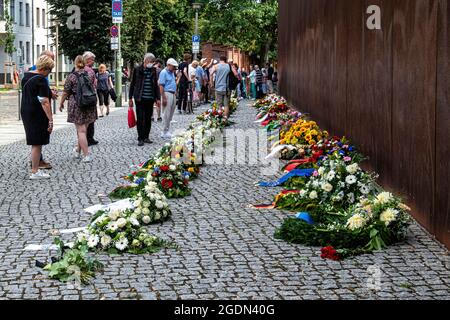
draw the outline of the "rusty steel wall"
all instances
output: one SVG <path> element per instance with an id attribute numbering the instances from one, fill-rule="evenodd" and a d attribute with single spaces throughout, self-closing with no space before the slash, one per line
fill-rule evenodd
<path id="1" fill-rule="evenodd" d="M 367 168 L 380 174 L 380 185 L 404 197 L 413 209 L 413 216 L 443 243 L 450 247 L 450 89 L 450 4 L 445 0 L 279 0 L 279 61 L 278 65 L 280 93 L 301 111 L 309 113 L 321 126 L 334 134 L 347 136 L 370 158 Z M 381 30 L 371 30 L 365 25 L 369 16 L 366 12 L 369 5 L 378 5 L 381 9 Z"/>

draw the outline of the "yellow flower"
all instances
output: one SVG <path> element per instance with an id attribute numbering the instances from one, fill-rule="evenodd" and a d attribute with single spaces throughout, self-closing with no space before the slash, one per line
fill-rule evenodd
<path id="1" fill-rule="evenodd" d="M 195 169 L 192 167 L 191 166 L 188 170 L 188 172 L 193 173 L 195 172 Z"/>
<path id="2" fill-rule="evenodd" d="M 309 140 L 309 144 L 311 145 L 315 145 L 316 143 L 316 141 L 314 140 Z"/>

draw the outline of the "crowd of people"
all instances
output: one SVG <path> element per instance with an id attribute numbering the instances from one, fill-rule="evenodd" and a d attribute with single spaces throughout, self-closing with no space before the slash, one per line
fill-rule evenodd
<path id="1" fill-rule="evenodd" d="M 157 59 L 153 54 L 147 53 L 140 64 L 136 65 L 132 73 L 128 95 L 130 108 L 135 109 L 139 147 L 153 143 L 150 138 L 153 121 L 162 122 L 161 139 L 172 139 L 171 124 L 176 109 L 181 114 L 193 113 L 196 106 L 209 103 L 215 100 L 219 107 L 224 107 L 224 117 L 228 118 L 230 114 L 229 105 L 232 96 L 241 99 L 258 99 L 269 93 L 277 92 L 277 73 L 271 64 L 262 69 L 257 65 L 251 66 L 248 72 L 223 55 L 219 60 L 211 59 L 192 60 L 190 54 L 185 54 L 181 64 L 171 57 L 166 63 L 161 59 Z M 98 69 L 94 69 L 96 57 L 94 53 L 88 51 L 75 58 L 73 71 L 66 77 L 59 107 L 61 113 L 67 106 L 68 122 L 76 125 L 77 141 L 73 151 L 74 157 L 85 163 L 93 162 L 89 147 L 99 143 L 94 138 L 96 120 L 110 114 L 110 100 L 117 100 L 112 77 L 105 64 L 100 64 Z M 21 113 L 26 134 L 27 144 L 31 146 L 31 180 L 51 178 L 44 170 L 53 168 L 51 164 L 43 159 L 42 146 L 49 144 L 53 126 L 53 117 L 50 101 L 59 98 L 56 90 L 51 90 L 48 78 L 54 67 L 54 54 L 50 51 L 43 51 L 35 64 L 22 78 L 22 98 Z"/>

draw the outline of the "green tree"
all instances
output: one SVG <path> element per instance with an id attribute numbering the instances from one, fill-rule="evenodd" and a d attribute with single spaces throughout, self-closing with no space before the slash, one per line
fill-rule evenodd
<path id="1" fill-rule="evenodd" d="M 180 58 L 183 53 L 190 50 L 190 40 L 193 30 L 193 18 L 190 0 L 125 0 L 124 5 L 124 21 L 122 37 L 122 46 L 124 59 L 132 64 L 141 61 L 145 53 L 149 51 L 155 54 L 155 56 L 165 59 L 169 57 Z"/>
<path id="2" fill-rule="evenodd" d="M 112 24 L 111 11 L 111 0 L 98 0 L 93 3 L 91 0 L 46 0 L 50 6 L 49 13 L 54 16 L 59 23 L 59 38 L 60 50 L 67 56 L 73 60 L 77 55 L 81 54 L 85 51 L 92 51 L 96 56 L 98 61 L 104 63 L 110 63 L 113 59 L 113 53 L 110 47 L 110 28 Z M 79 29 L 69 23 L 74 14 L 73 10 L 68 12 L 68 8 L 73 5 L 78 6 L 81 11 L 81 24 Z M 54 36 L 56 35 L 55 31 L 56 25 L 52 26 Z"/>
<path id="3" fill-rule="evenodd" d="M 262 60 L 276 59 L 278 31 L 278 4 L 277 0 L 235 0 L 231 1 L 223 0 L 211 0 L 206 3 L 205 7 L 202 11 L 202 17 L 200 26 L 203 39 L 222 44 L 236 47 L 249 52 L 259 55 Z"/>
<path id="4" fill-rule="evenodd" d="M 9 13 L 9 0 L 5 0 L 4 3 L 4 18 L 6 22 L 5 27 L 5 31 L 6 31 L 5 35 L 1 38 L 0 39 L 0 46 L 4 46 L 4 51 L 9 57 L 9 61 L 13 60 L 12 59 L 12 55 L 16 50 L 14 42 L 15 42 L 15 35 L 13 31 L 13 22 L 12 18 Z"/>

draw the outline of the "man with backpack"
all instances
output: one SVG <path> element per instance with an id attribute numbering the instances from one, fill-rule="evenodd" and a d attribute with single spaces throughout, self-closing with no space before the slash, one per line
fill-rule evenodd
<path id="1" fill-rule="evenodd" d="M 217 104 L 219 108 L 223 106 L 225 108 L 224 117 L 228 118 L 230 114 L 230 110 L 229 110 L 231 94 L 232 91 L 236 90 L 238 83 L 239 85 L 238 74 L 236 68 L 231 64 L 227 64 L 228 57 L 222 56 L 219 63 L 214 67 L 213 73 L 215 76 L 215 86 L 216 98 Z"/>

